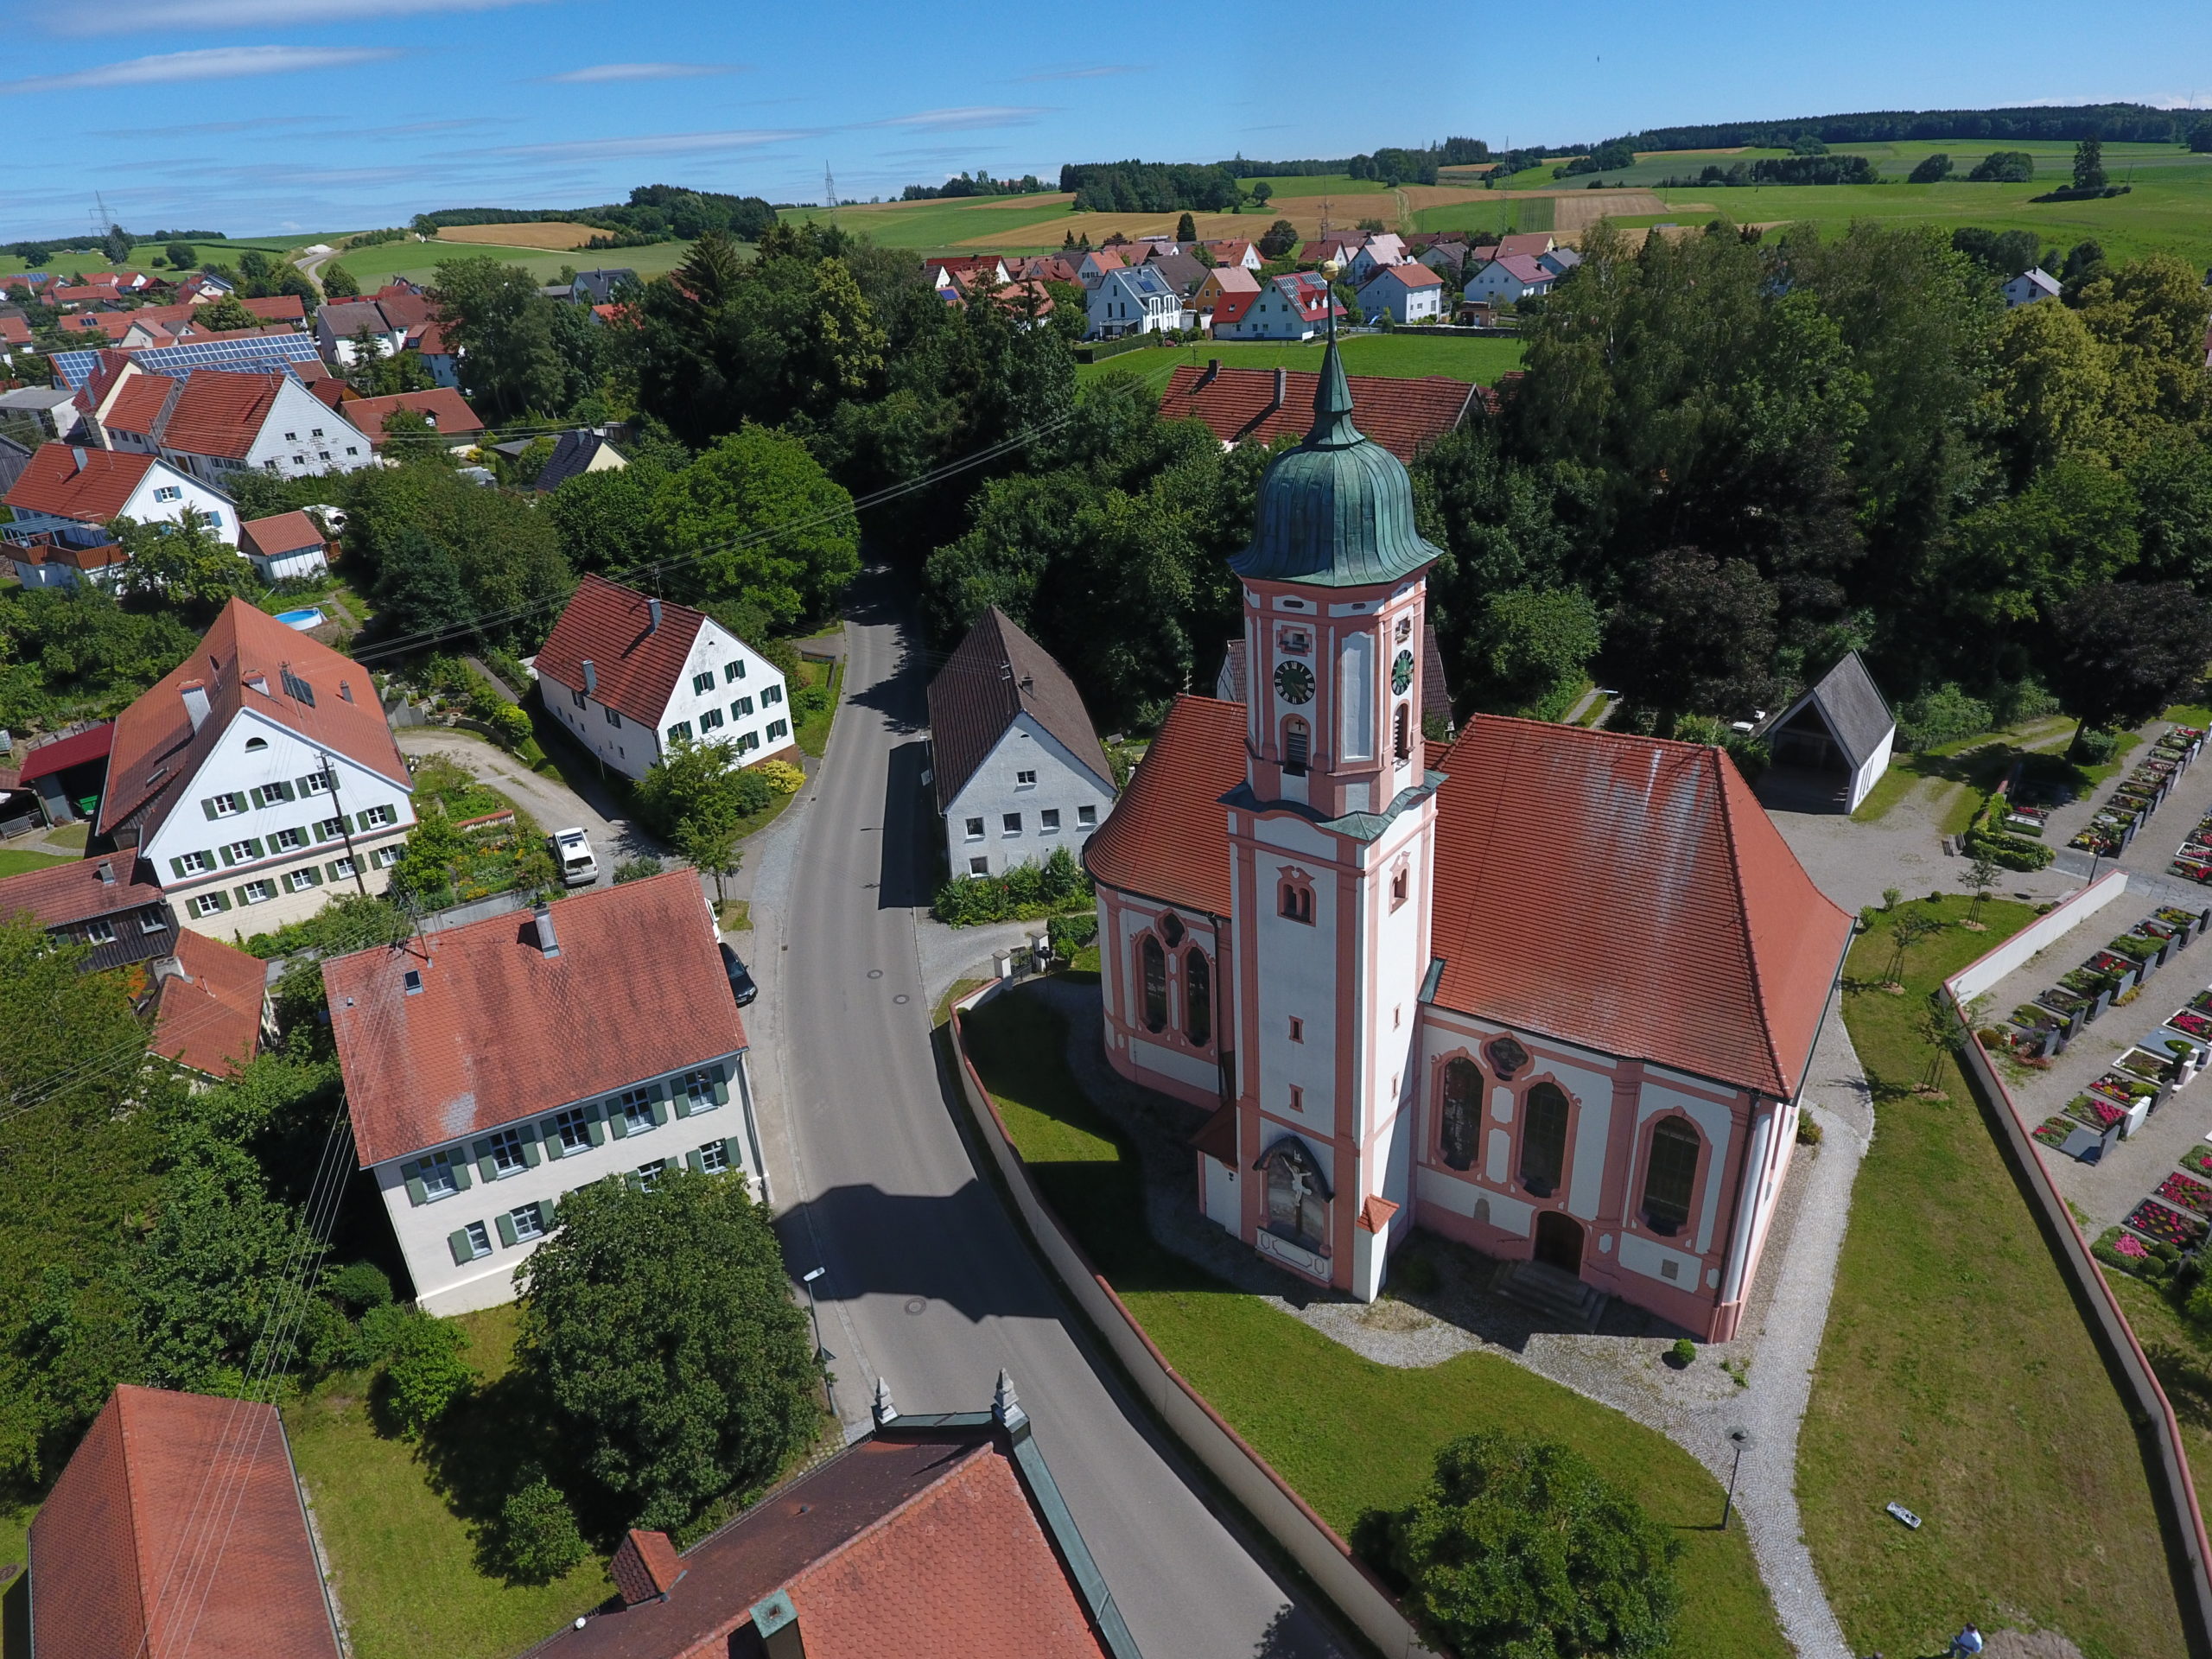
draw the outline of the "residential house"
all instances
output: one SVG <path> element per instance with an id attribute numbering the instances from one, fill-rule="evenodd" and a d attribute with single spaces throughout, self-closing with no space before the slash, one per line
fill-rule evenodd
<path id="1" fill-rule="evenodd" d="M 601 763 L 633 779 L 641 779 L 670 745 L 686 740 L 723 743 L 747 763 L 781 755 L 793 748 L 785 677 L 762 656 L 705 613 L 672 601 L 663 601 L 587 572 L 533 663 L 544 705 Z"/>
<path id="2" fill-rule="evenodd" d="M 1510 232 L 1501 237 L 1495 251 L 1495 257 L 1520 256 L 1535 259 L 1554 251 L 1559 245 L 1552 232 Z"/>
<path id="3" fill-rule="evenodd" d="M 272 1040 L 276 1033 L 269 987 L 268 964 L 236 946 L 188 929 L 176 934 L 174 953 L 155 963 L 154 1022 L 149 1042 L 151 1052 L 201 1077 L 219 1080 L 235 1076 L 254 1060 L 264 1040 Z"/>
<path id="4" fill-rule="evenodd" d="M 1721 748 L 1478 714 L 1448 748 L 1421 740 L 1426 574 L 1442 553 L 1419 537 L 1406 468 L 1363 435 L 1332 346 L 1304 443 L 1274 460 L 1259 487 L 1252 543 L 1230 563 L 1242 589 L 1249 704 L 1180 697 L 1085 858 L 1098 890 L 1106 1063 L 1211 1115 L 1192 1141 L 1200 1212 L 1285 1272 L 1366 1301 L 1380 1294 L 1390 1254 L 1419 1227 L 1511 1263 L 1499 1287 L 1586 1323 L 1614 1295 L 1708 1341 L 1727 1341 L 1742 1326 L 1785 1180 L 1813 1053 L 1854 926 L 1814 885 Z"/>
<path id="5" fill-rule="evenodd" d="M 258 471 L 290 478 L 356 470 L 373 464 L 373 449 L 366 436 L 340 413 L 318 400 L 301 381 L 282 372 L 238 372 L 200 367 L 181 379 L 137 373 L 133 364 L 99 404 L 93 423 L 114 448 L 156 453 L 215 487 L 238 473 Z"/>
<path id="6" fill-rule="evenodd" d="M 131 350 L 105 346 L 54 353 L 50 358 L 56 382 L 80 392 L 110 383 L 126 363 L 143 372 L 181 378 L 207 365 L 207 344 L 202 338 Z M 331 372 L 318 357 L 313 335 L 296 331 L 256 330 L 223 336 L 222 367 L 233 371 L 259 369 L 283 372 L 306 384 Z"/>
<path id="7" fill-rule="evenodd" d="M 1435 271 L 1449 283 L 1458 285 L 1465 265 L 1471 255 L 1471 250 L 1465 240 L 1453 238 L 1440 238 L 1428 243 L 1415 256 L 1421 263 Z"/>
<path id="8" fill-rule="evenodd" d="M 944 1653 L 987 1659 L 1141 1659 L 1122 1612 L 1056 1484 L 1010 1377 L 1002 1370 L 988 1411 L 902 1415 L 879 1380 L 872 1430 L 680 1554 L 661 1531 L 631 1530 L 610 1563 L 617 1595 L 532 1650 L 538 1659 L 699 1659 L 709 1654 L 791 1659 Z"/>
<path id="9" fill-rule="evenodd" d="M 417 352 L 436 386 L 459 390 L 461 353 L 457 345 L 448 340 L 445 325 L 440 321 L 424 325 L 418 336 L 411 336 L 412 348 Z"/>
<path id="10" fill-rule="evenodd" d="M 14 355 L 20 353 L 35 356 L 37 349 L 28 321 L 22 315 L 0 313 L 0 364 L 12 365 Z"/>
<path id="11" fill-rule="evenodd" d="M 1265 262 L 1252 241 L 1244 238 L 1206 241 L 1198 245 L 1205 247 L 1217 266 L 1236 265 L 1252 271 L 1257 271 Z"/>
<path id="12" fill-rule="evenodd" d="M 16 784 L 35 794 L 41 816 L 49 826 L 96 817 L 104 787 L 115 728 L 112 721 L 103 721 L 47 741 L 35 743 L 17 771 Z"/>
<path id="13" fill-rule="evenodd" d="M 577 272 L 571 285 L 573 300 L 576 303 L 594 307 L 613 303 L 615 289 L 624 284 L 636 284 L 639 280 L 637 272 L 630 268 L 596 268 Z"/>
<path id="14" fill-rule="evenodd" d="M 381 892 L 414 820 L 410 779 L 366 670 L 239 599 L 232 600 L 190 657 L 118 716 L 95 832 L 138 853 L 188 927 L 218 937 L 268 931 L 314 913 L 332 891 Z"/>
<path id="15" fill-rule="evenodd" d="M 933 257 L 923 262 L 936 289 L 954 292 L 964 300 L 980 289 L 992 292 L 1012 280 L 1004 261 L 995 256 Z"/>
<path id="16" fill-rule="evenodd" d="M 1210 328 L 1226 296 L 1243 296 L 1247 304 L 1260 293 L 1260 279 L 1242 264 L 1226 264 L 1211 268 L 1192 299 L 1189 308 L 1197 315 L 1198 327 Z"/>
<path id="17" fill-rule="evenodd" d="M 0 431 L 12 427 L 35 442 L 41 440 L 62 441 L 70 437 L 80 417 L 73 390 L 65 385 L 20 386 L 0 393 Z"/>
<path id="18" fill-rule="evenodd" d="M 2032 268 L 2003 284 L 2001 291 L 2008 308 L 2061 296 L 2063 290 L 2059 282 L 2039 268 Z"/>
<path id="19" fill-rule="evenodd" d="M 1298 250 L 1297 259 L 1300 264 L 1318 264 L 1332 273 L 1347 264 L 1367 237 L 1368 232 L 1334 233 L 1303 242 Z"/>
<path id="20" fill-rule="evenodd" d="M 1 534 L 19 546 L 37 545 L 42 534 L 49 542 L 86 550 L 105 547 L 113 542 L 105 527 L 119 518 L 140 523 L 177 522 L 194 512 L 214 535 L 234 546 L 237 539 L 235 512 L 229 498 L 175 465 L 152 454 L 125 453 L 58 443 L 41 444 L 3 499 L 14 518 Z"/>
<path id="21" fill-rule="evenodd" d="M 341 379 L 319 383 L 315 389 L 321 400 L 341 410 L 344 417 L 367 438 L 373 452 L 382 453 L 388 441 L 385 425 L 391 415 L 403 410 L 422 416 L 441 446 L 457 452 L 474 448 L 485 433 L 484 424 L 457 391 L 446 387 L 372 397 L 359 397 Z M 336 390 L 335 402 L 321 393 L 325 385 Z"/>
<path id="22" fill-rule="evenodd" d="M 1164 419 L 1202 419 L 1228 448 L 1247 442 L 1264 446 L 1286 435 L 1296 436 L 1310 427 L 1312 403 L 1320 379 L 1315 372 L 1225 367 L 1215 358 L 1204 365 L 1178 365 L 1171 375 L 1160 405 Z M 1449 377 L 1346 377 L 1360 408 L 1362 431 L 1402 461 L 1410 465 L 1421 445 L 1460 426 L 1479 405 L 1483 390 Z"/>
<path id="23" fill-rule="evenodd" d="M 1253 296 L 1227 295 L 1214 314 L 1212 332 L 1215 338 L 1242 340 L 1309 340 L 1325 331 L 1332 312 L 1341 320 L 1344 310 L 1325 277 L 1309 272 L 1295 272 L 1271 278 Z"/>
<path id="24" fill-rule="evenodd" d="M 1075 258 L 1065 254 L 1043 256 L 1033 256 L 1018 259 L 1008 266 L 1010 280 L 1016 282 L 1056 282 L 1080 286 L 1082 280 Z"/>
<path id="25" fill-rule="evenodd" d="M 117 344 L 165 343 L 183 339 L 210 337 L 210 331 L 197 326 L 201 303 L 188 302 L 171 305 L 143 307 L 126 311 L 89 313 L 62 318 L 60 325 L 65 332 L 97 334 Z M 242 299 L 241 303 L 262 325 L 295 333 L 306 326 L 303 302 L 296 295 Z M 130 338 L 135 332 L 146 337 L 135 342 Z"/>
<path id="26" fill-rule="evenodd" d="M 1413 257 L 1401 238 L 1393 233 L 1371 233 L 1365 238 L 1353 251 L 1346 265 L 1348 278 L 1355 288 L 1363 285 L 1377 270 L 1410 261 Z"/>
<path id="27" fill-rule="evenodd" d="M 1160 255 L 1147 262 L 1147 267 L 1167 283 L 1176 296 L 1179 311 L 1175 327 L 1196 327 L 1203 325 L 1197 298 L 1212 274 L 1211 269 L 1186 253 L 1176 252 Z"/>
<path id="28" fill-rule="evenodd" d="M 184 1659 L 184 1656 L 282 1655 L 287 1659 L 338 1659 L 343 1649 L 281 1417 L 271 1403 L 123 1385 L 109 1397 L 32 1519 L 28 1539 L 27 1651 L 45 1659 Z"/>
<path id="29" fill-rule="evenodd" d="M 1559 278 L 1532 255 L 1503 254 L 1473 268 L 1465 287 L 1465 298 L 1469 303 L 1516 304 L 1525 299 L 1548 294 Z"/>
<path id="30" fill-rule="evenodd" d="M 1046 281 L 1039 279 L 1017 279 L 995 291 L 992 297 L 1006 311 L 1016 327 L 1024 330 L 1042 326 L 1053 312 L 1056 303 Z"/>
<path id="31" fill-rule="evenodd" d="M 288 579 L 306 579 L 327 569 L 327 540 L 321 525 L 305 512 L 295 511 L 244 523 L 240 527 L 238 550 L 251 562 L 263 581 L 269 583 Z"/>
<path id="32" fill-rule="evenodd" d="M 1368 321 L 1374 322 L 1387 315 L 1400 326 L 1437 321 L 1443 314 L 1444 280 L 1433 270 L 1415 261 L 1376 266 L 1357 292 L 1361 308 Z"/>
<path id="33" fill-rule="evenodd" d="M 132 855 L 102 855 L 28 871 L 0 880 L 0 921 L 27 917 L 60 942 L 87 948 L 86 968 L 101 971 L 174 955 L 178 934 L 175 915 L 154 874 Z"/>
<path id="34" fill-rule="evenodd" d="M 995 606 L 986 610 L 932 680 L 927 696 L 931 738 L 931 779 L 952 874 L 965 876 L 1000 875 L 1016 864 L 1041 862 L 1059 847 L 1077 856 L 1115 798 L 1114 774 L 1074 683 L 1053 658 Z"/>
<path id="35" fill-rule="evenodd" d="M 373 1173 L 419 1304 L 442 1315 L 493 1306 L 516 1296 L 515 1272 L 553 1228 L 563 1194 L 611 1176 L 648 1185 L 672 1168 L 740 1174 L 766 1197 L 742 1026 L 719 951 L 717 929 L 694 871 L 683 868 L 325 962 L 322 972 L 360 1167 Z"/>
<path id="36" fill-rule="evenodd" d="M 553 451 L 531 486 L 539 493 L 549 493 L 570 478 L 586 474 L 625 469 L 628 461 L 604 437 L 595 431 L 583 429 L 562 432 L 556 441 Z"/>
<path id="37" fill-rule="evenodd" d="M 0 543 L 0 554 L 11 564 L 17 581 L 23 588 L 67 588 L 87 583 L 113 593 L 121 589 L 130 558 L 122 545 L 109 540 L 96 545 L 81 545 L 58 538 L 56 533 L 48 530 Z"/>
<path id="38" fill-rule="evenodd" d="M 1089 296 L 1090 338 L 1111 339 L 1130 334 L 1173 330 L 1180 325 L 1181 299 L 1171 283 L 1149 264 L 1109 270 Z"/>
<path id="39" fill-rule="evenodd" d="M 1078 281 L 1088 289 L 1095 290 L 1111 271 L 1127 269 L 1141 262 L 1141 254 L 1132 257 L 1125 252 L 1122 245 L 1104 246 L 1084 252 L 1077 262 Z"/>
<path id="40" fill-rule="evenodd" d="M 1772 762 L 1758 780 L 1761 797 L 1777 804 L 1847 812 L 1854 810 L 1881 778 L 1891 760 L 1896 730 L 1895 716 L 1856 651 L 1847 652 L 1823 677 L 1761 728 Z"/>
<path id="41" fill-rule="evenodd" d="M 1538 263 L 1558 277 L 1564 277 L 1583 264 L 1583 257 L 1578 250 L 1570 247 L 1558 246 L 1539 257 Z"/>

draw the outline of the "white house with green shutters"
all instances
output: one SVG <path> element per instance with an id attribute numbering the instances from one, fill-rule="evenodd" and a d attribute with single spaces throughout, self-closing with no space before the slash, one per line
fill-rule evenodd
<path id="1" fill-rule="evenodd" d="M 718 933 L 696 873 L 684 869 L 326 962 L 322 970 L 362 1167 L 372 1171 L 420 1304 L 441 1316 L 494 1306 L 516 1295 L 515 1271 L 558 1225 L 561 1200 L 578 1188 L 611 1179 L 646 1190 L 677 1174 L 740 1179 L 766 1196 L 743 1028 L 718 950 Z"/>

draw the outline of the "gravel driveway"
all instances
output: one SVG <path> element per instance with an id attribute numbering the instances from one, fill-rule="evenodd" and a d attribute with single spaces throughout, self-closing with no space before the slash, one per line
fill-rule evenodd
<path id="1" fill-rule="evenodd" d="M 598 886 L 610 885 L 614 865 L 626 857 L 666 855 L 666 849 L 626 818 L 609 815 L 614 803 L 607 796 L 591 802 L 560 778 L 535 772 L 487 741 L 457 729 L 435 727 L 413 727 L 398 729 L 394 735 L 404 754 L 434 754 L 446 757 L 509 797 L 549 832 L 580 825 L 588 832 L 599 865 Z"/>

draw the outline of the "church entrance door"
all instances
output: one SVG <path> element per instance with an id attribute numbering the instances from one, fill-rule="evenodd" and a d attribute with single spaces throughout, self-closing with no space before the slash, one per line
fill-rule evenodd
<path id="1" fill-rule="evenodd" d="M 1557 1211 L 1544 1211 L 1537 1216 L 1535 1239 L 1535 1259 L 1579 1277 L 1584 1239 L 1584 1228 L 1572 1217 Z"/>

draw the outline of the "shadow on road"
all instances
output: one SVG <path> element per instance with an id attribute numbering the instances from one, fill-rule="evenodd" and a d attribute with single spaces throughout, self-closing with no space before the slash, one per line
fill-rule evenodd
<path id="1" fill-rule="evenodd" d="M 862 685 L 853 680 L 850 656 L 845 702 L 875 711 L 895 734 L 910 735 L 925 730 L 925 694 L 928 675 L 927 659 L 917 643 L 921 634 L 906 585 L 897 574 L 879 563 L 864 571 L 848 589 L 844 609 L 849 626 L 876 626 L 898 630 L 898 658 L 889 671 L 872 683 Z"/>
<path id="2" fill-rule="evenodd" d="M 814 1287 L 824 1305 L 880 1295 L 943 1302 L 969 1319 L 1060 1319 L 1065 1311 L 1026 1253 L 1006 1249 L 1013 1243 L 1009 1222 L 995 1194 L 973 1178 L 944 1197 L 888 1193 L 872 1184 L 837 1186 L 791 1209 L 777 1222 L 791 1269 L 800 1274 L 818 1264 L 829 1269 Z M 828 1241 L 828 1259 L 817 1262 L 816 1240 Z"/>
<path id="3" fill-rule="evenodd" d="M 935 843 L 940 822 L 933 812 L 934 797 L 922 779 L 928 764 L 930 745 L 921 739 L 896 746 L 889 752 L 880 837 L 878 909 L 914 908 L 929 905 L 939 873 Z"/>

